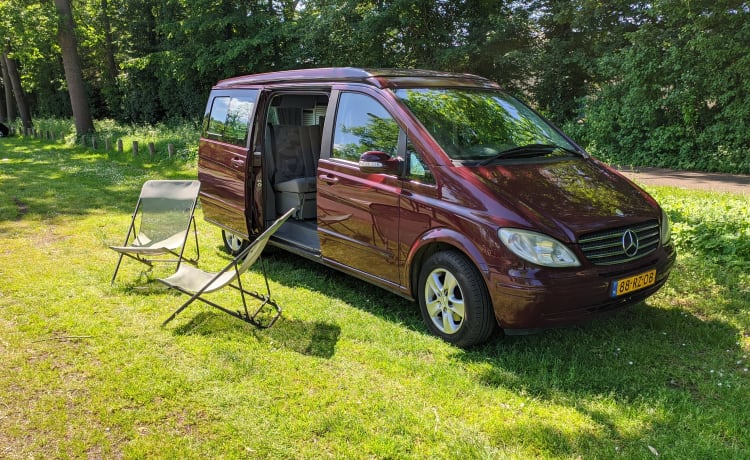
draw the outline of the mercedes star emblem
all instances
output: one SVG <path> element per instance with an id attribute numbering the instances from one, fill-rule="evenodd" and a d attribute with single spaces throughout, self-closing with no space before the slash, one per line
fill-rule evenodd
<path id="1" fill-rule="evenodd" d="M 639 242 L 636 233 L 629 229 L 624 232 L 621 240 L 622 246 L 624 252 L 628 257 L 632 257 L 636 255 L 638 251 L 639 247 Z"/>

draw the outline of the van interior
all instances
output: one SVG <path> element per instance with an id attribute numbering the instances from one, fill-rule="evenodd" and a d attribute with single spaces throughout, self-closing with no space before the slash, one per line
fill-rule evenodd
<path id="1" fill-rule="evenodd" d="M 295 249 L 305 255 L 320 255 L 320 245 L 317 233 L 316 189 L 317 175 L 317 164 L 320 157 L 322 133 L 329 98 L 327 94 L 309 94 L 292 93 L 275 95 L 271 100 L 266 118 L 264 145 L 264 214 L 267 224 L 291 208 L 298 209 L 295 213 L 275 235 L 275 240 L 281 240 L 288 249 Z"/>

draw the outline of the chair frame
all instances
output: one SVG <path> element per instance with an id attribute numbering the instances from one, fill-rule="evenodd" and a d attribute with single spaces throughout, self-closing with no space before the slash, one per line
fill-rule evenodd
<path id="1" fill-rule="evenodd" d="M 260 329 L 270 328 L 281 317 L 282 309 L 272 297 L 267 274 L 267 266 L 260 253 L 267 243 L 272 234 L 296 211 L 292 208 L 279 218 L 263 232 L 228 264 L 220 271 L 216 273 L 197 291 L 190 290 L 167 278 L 157 280 L 168 286 L 190 297 L 162 323 L 162 327 L 166 325 L 191 304 L 198 300 Z M 227 285 L 238 291 L 242 300 L 243 310 L 231 310 L 203 296 L 204 293 L 216 291 Z M 266 289 L 266 294 L 248 290 L 243 287 L 241 277 L 255 262 L 255 260 L 260 260 Z M 277 313 L 265 324 L 255 319 L 267 305 L 272 307 Z M 209 290 L 215 282 L 234 269 L 234 277 L 224 285 Z M 246 296 L 250 296 L 261 302 L 251 315 Z M 255 250 L 259 251 L 258 256 L 245 267 L 246 257 L 253 257 L 250 253 Z M 263 246 L 258 248 L 258 244 Z M 200 271 L 204 274 L 209 273 Z"/>
<path id="2" fill-rule="evenodd" d="M 149 180 L 144 184 L 133 213 L 128 231 L 122 246 L 110 246 L 110 248 L 118 252 L 119 256 L 110 284 L 114 285 L 115 280 L 118 273 L 124 256 L 131 258 L 148 266 L 153 267 L 155 263 L 177 263 L 175 270 L 179 269 L 181 262 L 186 261 L 196 266 L 200 258 L 200 250 L 198 241 L 197 228 L 194 213 L 197 206 L 200 187 L 200 183 L 194 180 L 186 181 Z M 167 247 L 145 249 L 134 246 L 130 246 L 131 238 L 136 239 L 136 221 L 143 202 L 143 193 L 148 184 L 153 182 L 178 182 L 191 183 L 194 187 L 197 182 L 196 193 L 189 211 L 190 215 L 188 225 L 185 230 L 185 235 L 179 247 L 179 252 Z M 194 237 L 196 252 L 196 258 L 185 258 L 184 253 L 189 235 L 191 226 Z M 177 258 L 175 259 L 152 258 L 148 256 L 161 256 L 169 254 Z"/>

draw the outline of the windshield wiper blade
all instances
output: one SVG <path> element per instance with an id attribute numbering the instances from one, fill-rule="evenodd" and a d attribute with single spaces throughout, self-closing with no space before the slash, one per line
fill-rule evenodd
<path id="1" fill-rule="evenodd" d="M 550 144 L 530 144 L 516 147 L 500 152 L 494 156 L 480 162 L 478 166 L 486 166 L 500 159 L 515 158 L 531 157 L 548 154 L 556 150 L 561 150 L 569 153 L 578 154 L 579 153 L 558 145 Z"/>

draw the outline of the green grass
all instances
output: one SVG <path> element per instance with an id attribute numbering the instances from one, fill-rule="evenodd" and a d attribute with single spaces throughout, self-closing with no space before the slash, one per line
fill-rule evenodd
<path id="1" fill-rule="evenodd" d="M 0 458 L 655 458 L 745 458 L 750 447 L 750 282 L 746 246 L 748 242 L 748 196 L 651 188 L 673 217 L 680 256 L 671 280 L 661 292 L 644 303 L 579 326 L 523 337 L 508 337 L 468 351 L 454 348 L 427 334 L 415 305 L 357 280 L 288 255 L 276 254 L 269 259 L 271 287 L 285 314 L 273 328 L 260 331 L 208 307 L 193 304 L 164 329 L 159 325 L 184 299 L 162 288 L 153 278 L 169 274 L 171 267 L 159 266 L 144 274 L 140 264 L 126 260 L 114 288 L 108 285 L 117 256 L 106 245 L 121 243 L 142 183 L 149 178 L 193 178 L 196 171 L 191 163 L 154 162 L 92 152 L 79 147 L 15 138 L 0 139 L 0 322 Z M 202 269 L 217 269 L 226 263 L 219 231 L 203 221 L 198 211 Z M 223 303 L 237 303 L 229 291 L 216 294 Z M 244 279 L 261 284 L 262 277 L 254 271 Z"/>

